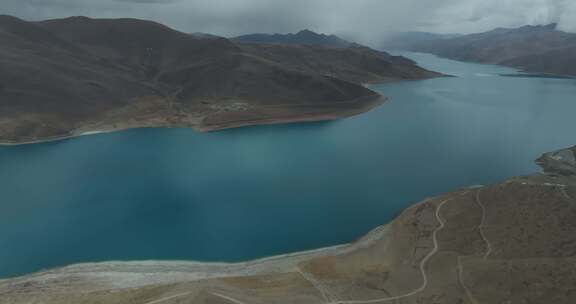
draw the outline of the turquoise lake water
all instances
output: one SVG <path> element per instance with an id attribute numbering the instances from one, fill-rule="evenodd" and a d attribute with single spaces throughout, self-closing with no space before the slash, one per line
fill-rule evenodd
<path id="1" fill-rule="evenodd" d="M 376 226 L 386 223 L 409 205 L 422 199 L 464 186 L 496 182 L 506 177 L 530 173 L 537 169 L 532 162 L 540 153 L 575 144 L 576 79 L 501 77 L 516 71 L 508 68 L 457 62 L 422 54 L 408 54 L 425 67 L 459 77 L 373 86 L 391 98 L 388 103 L 369 113 L 349 119 L 322 123 L 251 127 L 200 135 L 186 129 L 145 129 L 90 136 L 59 142 L 0 148 L 0 278 L 78 262 L 163 259 L 168 260 L 237 261 L 351 242 Z"/>

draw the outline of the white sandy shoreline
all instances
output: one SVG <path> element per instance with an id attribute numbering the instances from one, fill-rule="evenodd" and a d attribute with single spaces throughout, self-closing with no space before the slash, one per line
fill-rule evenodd
<path id="1" fill-rule="evenodd" d="M 261 275 L 294 271 L 300 263 L 319 257 L 341 255 L 369 246 L 374 242 L 383 238 L 389 230 L 389 226 L 385 225 L 376 228 L 354 243 L 268 257 L 245 262 L 231 263 L 184 261 L 140 261 L 124 262 L 116 261 L 96 263 L 83 263 L 49 270 L 15 278 L 8 278 L 0 280 L 0 290 L 24 283 L 45 284 L 52 287 L 51 282 L 58 282 L 73 278 L 75 284 L 88 284 L 95 290 L 107 290 L 131 288 L 135 288 L 152 285 L 195 281 L 219 278 Z M 58 283 L 53 287 L 58 289 Z"/>
<path id="2" fill-rule="evenodd" d="M 118 129 L 116 130 L 100 130 L 88 131 L 76 134 L 58 137 L 42 139 L 30 141 L 16 142 L 0 142 L 0 146 L 12 146 L 29 145 L 43 143 L 62 141 L 64 140 L 71 139 L 79 137 L 92 135 L 109 133 L 126 130 L 127 129 Z"/>

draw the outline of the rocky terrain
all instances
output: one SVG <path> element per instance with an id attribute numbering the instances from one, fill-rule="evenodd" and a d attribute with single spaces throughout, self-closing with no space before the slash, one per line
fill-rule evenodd
<path id="1" fill-rule="evenodd" d="M 412 304 L 459 304 L 546 303 L 569 304 L 576 302 L 576 147 L 546 154 L 537 161 L 544 169 L 543 173 L 510 179 L 494 185 L 470 187 L 425 200 L 409 208 L 389 224 L 376 229 L 354 244 L 316 251 L 237 264 L 213 264 L 158 262 L 85 264 L 53 270 L 13 279 L 0 281 L 0 304 L 36 303 L 163 304 L 190 303 L 324 303 L 347 304 L 393 303 Z"/>
<path id="2" fill-rule="evenodd" d="M 300 45 L 276 48 L 254 44 L 248 46 L 215 36 L 186 34 L 151 21 L 131 19 L 96 19 L 77 17 L 36 22 L 27 22 L 11 16 L 0 16 L 0 143 L 15 144 L 63 138 L 96 131 L 107 131 L 139 127 L 190 127 L 204 131 L 254 124 L 334 119 L 364 112 L 380 104 L 384 98 L 361 85 L 370 82 L 429 78 L 441 75 L 418 67 L 411 61 L 361 47 L 336 48 Z"/>
<path id="3" fill-rule="evenodd" d="M 461 36 L 447 39 L 443 38 L 423 40 L 405 39 L 401 47 L 406 50 L 431 53 L 444 57 L 457 60 L 502 65 L 518 68 L 528 72 L 576 76 L 576 34 L 564 32 L 556 29 L 556 23 L 545 26 L 526 26 L 518 28 L 500 28 L 487 32 Z"/>

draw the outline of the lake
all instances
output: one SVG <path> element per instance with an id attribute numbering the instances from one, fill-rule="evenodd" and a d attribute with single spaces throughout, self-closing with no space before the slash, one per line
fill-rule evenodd
<path id="1" fill-rule="evenodd" d="M 459 77 L 372 86 L 390 98 L 389 102 L 373 111 L 350 119 L 320 123 L 250 127 L 200 135 L 188 129 L 143 129 L 90 136 L 57 142 L 0 148 L 0 277 L 9 277 L 73 263 L 116 260 L 158 260 L 239 261 L 345 243 L 355 240 L 373 228 L 389 221 L 408 206 L 425 198 L 464 186 L 491 183 L 511 176 L 527 174 L 537 169 L 532 161 L 542 153 L 575 144 L 576 80 L 532 77 L 505 77 L 500 75 L 517 74 L 517 70 L 501 67 L 458 62 L 423 54 L 404 53 L 425 67 Z"/>

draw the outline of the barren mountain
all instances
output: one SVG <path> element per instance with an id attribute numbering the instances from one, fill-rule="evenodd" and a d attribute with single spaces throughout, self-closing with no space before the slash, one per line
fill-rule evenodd
<path id="1" fill-rule="evenodd" d="M 457 60 L 504 65 L 518 68 L 530 72 L 566 75 L 576 75 L 576 63 L 575 59 L 576 41 L 576 34 L 568 33 L 557 30 L 555 24 L 544 26 L 528 26 L 512 29 L 500 28 L 489 32 L 467 35 L 449 39 L 434 39 L 405 45 L 406 50 L 432 53 L 444 57 Z"/>
<path id="2" fill-rule="evenodd" d="M 379 83 L 393 81 L 417 79 L 423 77 L 437 77 L 437 73 L 424 70 L 416 65 L 416 63 L 404 57 L 391 55 L 387 53 L 378 51 L 359 45 L 354 45 L 344 48 L 330 48 L 319 46 L 294 45 L 239 44 L 245 51 L 265 59 L 286 64 L 303 72 L 310 73 L 318 73 L 355 83 Z"/>
<path id="3" fill-rule="evenodd" d="M 420 68 L 410 61 L 365 48 L 354 47 L 338 49 L 304 45 L 280 48 L 254 44 L 247 46 L 214 36 L 185 34 L 151 21 L 131 19 L 96 19 L 76 17 L 38 22 L 28 22 L 9 16 L 0 16 L 0 143 L 19 143 L 68 137 L 92 131 L 105 131 L 137 127 L 191 127 L 201 130 L 211 130 L 252 124 L 334 119 L 364 112 L 381 103 L 384 98 L 359 84 L 370 82 L 429 78 L 440 75 Z M 354 60 L 344 60 L 348 56 Z"/>

